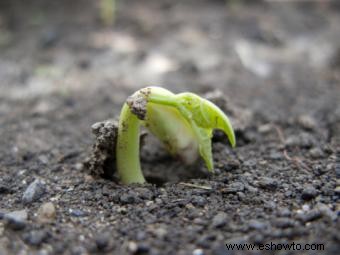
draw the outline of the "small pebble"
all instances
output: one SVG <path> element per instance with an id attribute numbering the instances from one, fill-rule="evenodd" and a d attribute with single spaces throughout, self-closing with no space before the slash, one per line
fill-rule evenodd
<path id="1" fill-rule="evenodd" d="M 37 213 L 37 218 L 38 222 L 43 223 L 50 222 L 54 220 L 56 216 L 56 210 L 54 204 L 50 202 L 47 202 L 40 206 Z"/>
<path id="2" fill-rule="evenodd" d="M 312 130 L 316 128 L 317 127 L 317 123 L 315 119 L 312 117 L 308 115 L 301 115 L 298 119 L 297 121 L 299 125 L 300 125 L 304 128 L 308 130 Z"/>
<path id="3" fill-rule="evenodd" d="M 125 193 L 120 196 L 120 201 L 125 204 L 131 204 L 136 202 L 138 198 L 136 193 L 135 193 L 131 191 L 126 193 Z"/>
<path id="4" fill-rule="evenodd" d="M 291 211 L 287 208 L 282 208 L 279 212 L 278 214 L 279 216 L 288 217 L 291 215 Z"/>
<path id="5" fill-rule="evenodd" d="M 128 248 L 130 252 L 135 253 L 137 250 L 138 246 L 136 242 L 131 241 L 131 242 L 128 243 Z"/>
<path id="6" fill-rule="evenodd" d="M 27 211 L 25 210 L 21 210 L 19 211 L 15 211 L 8 213 L 4 215 L 5 223 L 6 227 L 11 229 L 14 230 L 21 230 L 25 228 L 26 227 L 26 223 L 28 216 Z"/>
<path id="7" fill-rule="evenodd" d="M 320 148 L 316 147 L 311 149 L 310 148 L 310 152 L 309 150 L 310 155 L 313 159 L 317 159 L 322 158 L 325 156 L 323 152 Z"/>
<path id="8" fill-rule="evenodd" d="M 340 178 L 340 163 L 336 163 L 335 168 L 336 177 L 339 178 Z"/>
<path id="9" fill-rule="evenodd" d="M 302 213 L 298 215 L 298 219 L 299 219 L 303 222 L 305 223 L 308 222 L 315 220 L 321 217 L 322 217 L 322 215 L 320 211 L 318 210 L 311 210 L 311 211 L 304 213 Z"/>
<path id="10" fill-rule="evenodd" d="M 308 186 L 304 188 L 302 192 L 301 198 L 304 200 L 309 200 L 314 198 L 318 195 L 318 191 L 312 186 Z"/>
<path id="11" fill-rule="evenodd" d="M 167 234 L 167 230 L 164 228 L 160 227 L 156 229 L 152 232 L 157 236 L 158 239 L 160 239 L 164 238 Z"/>
<path id="12" fill-rule="evenodd" d="M 269 159 L 276 160 L 281 160 L 283 157 L 282 153 L 280 152 L 275 151 L 271 151 L 269 155 Z"/>
<path id="13" fill-rule="evenodd" d="M 232 183 L 225 188 L 224 187 L 221 191 L 224 193 L 236 193 L 241 191 L 245 191 L 244 190 L 245 187 L 243 183 L 239 182 L 235 182 L 233 183 Z"/>
<path id="14" fill-rule="evenodd" d="M 263 177 L 259 179 L 258 183 L 259 187 L 263 188 L 264 189 L 274 190 L 275 189 L 278 187 L 278 183 L 277 180 L 276 180 L 272 178 L 267 177 Z"/>
<path id="15" fill-rule="evenodd" d="M 195 196 L 197 195 L 193 196 L 191 199 L 191 203 L 195 206 L 202 207 L 207 203 L 207 201 L 204 197 L 200 196 Z"/>
<path id="16" fill-rule="evenodd" d="M 340 195 L 340 186 L 337 186 L 334 191 L 336 191 L 334 192 L 338 195 Z"/>
<path id="17" fill-rule="evenodd" d="M 256 220 L 250 220 L 248 225 L 249 227 L 249 228 L 258 230 L 262 230 L 266 228 L 267 226 L 268 225 L 263 222 Z"/>
<path id="18" fill-rule="evenodd" d="M 147 253 L 150 249 L 148 245 L 144 244 L 138 244 L 135 242 L 132 241 L 128 243 L 128 247 L 129 251 L 135 254 L 142 254 Z"/>
<path id="19" fill-rule="evenodd" d="M 76 217 L 85 217 L 89 214 L 88 213 L 79 209 L 69 209 L 70 215 Z"/>
<path id="20" fill-rule="evenodd" d="M 102 122 L 96 122 L 98 123 L 94 123 L 91 127 L 93 134 L 97 135 L 97 134 L 101 133 L 99 132 L 100 130 L 104 125 L 104 123 Z"/>
<path id="21" fill-rule="evenodd" d="M 26 243 L 33 246 L 38 246 L 40 245 L 47 240 L 50 235 L 50 233 L 46 231 L 42 230 L 34 230 L 32 231 L 24 234 L 23 238 Z"/>
<path id="22" fill-rule="evenodd" d="M 150 200 L 152 200 L 153 196 L 153 194 L 149 189 L 145 188 L 135 188 L 135 192 L 138 193 L 139 197 L 143 199 Z"/>
<path id="23" fill-rule="evenodd" d="M 42 197 L 42 196 L 46 191 L 46 183 L 41 180 L 37 179 L 31 183 L 27 188 L 24 193 L 22 197 L 22 201 L 24 204 L 28 204 L 33 202 L 37 200 Z"/>
<path id="24" fill-rule="evenodd" d="M 260 126 L 259 125 L 258 132 L 262 134 L 266 134 L 272 131 L 273 129 L 273 125 L 271 124 L 265 124 Z"/>
<path id="25" fill-rule="evenodd" d="M 203 255 L 204 254 L 202 249 L 195 249 L 192 254 L 195 255 Z"/>
<path id="26" fill-rule="evenodd" d="M 306 212 L 310 210 L 310 206 L 308 204 L 304 204 L 302 207 L 302 210 Z"/>
<path id="27" fill-rule="evenodd" d="M 227 222 L 228 218 L 228 215 L 227 214 L 223 212 L 219 212 L 218 214 L 213 217 L 212 222 L 212 226 L 215 228 L 223 227 Z"/>
<path id="28" fill-rule="evenodd" d="M 106 249 L 108 247 L 110 238 L 108 234 L 104 233 L 105 234 L 100 234 L 96 237 L 95 241 L 97 249 L 101 251 Z"/>

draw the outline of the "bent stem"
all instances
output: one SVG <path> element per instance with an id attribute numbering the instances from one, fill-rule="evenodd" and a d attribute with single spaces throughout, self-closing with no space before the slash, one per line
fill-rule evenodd
<path id="1" fill-rule="evenodd" d="M 213 129 L 221 129 L 228 137 L 233 148 L 236 144 L 234 132 L 228 118 L 217 106 L 195 94 L 187 92 L 176 95 L 165 89 L 158 87 L 148 87 L 138 91 L 128 98 L 122 109 L 119 123 L 116 153 L 117 159 L 117 168 L 121 179 L 124 184 L 137 183 L 144 183 L 145 181 L 141 169 L 139 158 L 139 130 L 141 124 L 145 126 L 162 141 L 170 153 L 181 157 L 183 161 L 190 164 L 196 160 L 199 154 L 204 160 L 209 171 L 213 172 L 214 167 L 213 162 L 211 141 Z"/>
<path id="2" fill-rule="evenodd" d="M 125 184 L 134 183 L 145 183 L 145 180 L 141 170 L 140 162 L 139 157 L 139 149 L 140 147 L 139 142 L 139 138 L 140 120 L 130 110 L 129 106 L 125 103 L 121 111 L 118 129 L 117 148 L 116 152 L 117 158 L 118 173 L 122 182 Z"/>

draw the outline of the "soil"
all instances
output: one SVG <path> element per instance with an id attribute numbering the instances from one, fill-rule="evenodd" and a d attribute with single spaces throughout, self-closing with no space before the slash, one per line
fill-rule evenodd
<path id="1" fill-rule="evenodd" d="M 95 1 L 5 1 L 0 4 L 0 254 L 264 254 L 338 254 L 340 237 L 339 231 L 340 121 L 340 10 L 337 1 L 320 1 L 300 3 L 281 1 L 187 1 L 119 1 L 114 26 L 103 26 Z M 136 90 L 149 85 L 160 85 L 174 92 L 190 91 L 207 97 L 218 94 L 224 96 L 217 102 L 230 115 L 236 130 L 237 147 L 231 150 L 225 136 L 217 132 L 213 140 L 215 174 L 209 174 L 201 161 L 190 167 L 171 157 L 147 134 L 142 151 L 141 160 L 148 184 L 124 186 L 116 179 L 92 177 L 83 165 L 90 155 L 95 138 L 90 131 L 93 123 L 117 118 L 123 102 Z M 247 244 L 294 243 L 298 244 L 324 244 L 324 251 L 247 251 L 227 250 L 226 244 Z"/>

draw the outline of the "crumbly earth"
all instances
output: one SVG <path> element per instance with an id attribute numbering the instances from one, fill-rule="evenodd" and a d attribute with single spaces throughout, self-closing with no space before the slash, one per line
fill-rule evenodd
<path id="1" fill-rule="evenodd" d="M 0 4 L 0 254 L 222 254 L 338 254 L 340 237 L 339 231 L 340 123 L 340 60 L 339 3 L 319 1 L 295 4 L 284 1 L 252 1 L 251 5 L 238 1 L 201 0 L 175 1 L 119 1 L 114 27 L 105 27 L 101 23 L 95 1 L 86 0 L 68 1 L 31 1 L 4 0 Z M 83 163 L 90 154 L 95 138 L 91 133 L 92 124 L 107 119 L 118 117 L 123 101 L 136 90 L 149 85 L 162 85 L 175 93 L 189 91 L 200 94 L 221 92 L 234 110 L 225 109 L 232 118 L 232 122 L 238 125 L 236 149 L 229 148 L 226 137 L 219 133 L 215 134 L 213 146 L 216 174 L 209 175 L 201 161 L 190 168 L 171 157 L 155 143 L 146 139 L 141 158 L 148 184 L 124 186 L 114 179 L 95 178 L 85 172 Z M 316 243 L 325 245 L 323 251 L 293 251 L 227 250 L 226 244 L 284 244 L 293 243 L 302 245 Z"/>
<path id="2" fill-rule="evenodd" d="M 91 176 L 102 178 L 113 179 L 115 171 L 116 165 L 116 148 L 118 129 L 118 122 L 113 120 L 105 120 L 107 121 L 98 122 L 92 125 L 92 132 L 95 136 L 95 142 L 93 145 L 88 157 L 85 160 L 84 164 L 84 168 Z"/>

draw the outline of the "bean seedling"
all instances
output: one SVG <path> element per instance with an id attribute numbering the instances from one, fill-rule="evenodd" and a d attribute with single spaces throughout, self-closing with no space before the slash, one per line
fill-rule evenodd
<path id="1" fill-rule="evenodd" d="M 220 129 L 226 134 L 233 148 L 236 144 L 234 132 L 228 117 L 213 103 L 192 93 L 187 92 L 178 94 L 175 94 L 163 88 L 157 87 L 148 87 L 139 90 L 127 99 L 122 108 L 119 121 L 116 154 L 118 174 L 124 184 L 137 183 L 144 183 L 145 179 L 141 170 L 139 155 L 140 146 L 139 143 L 139 130 L 141 125 L 145 126 L 163 143 L 170 154 L 175 155 L 182 159 L 185 163 L 190 164 L 196 161 L 199 155 L 202 157 L 209 171 L 213 172 L 213 163 L 211 141 L 213 129 Z"/>

